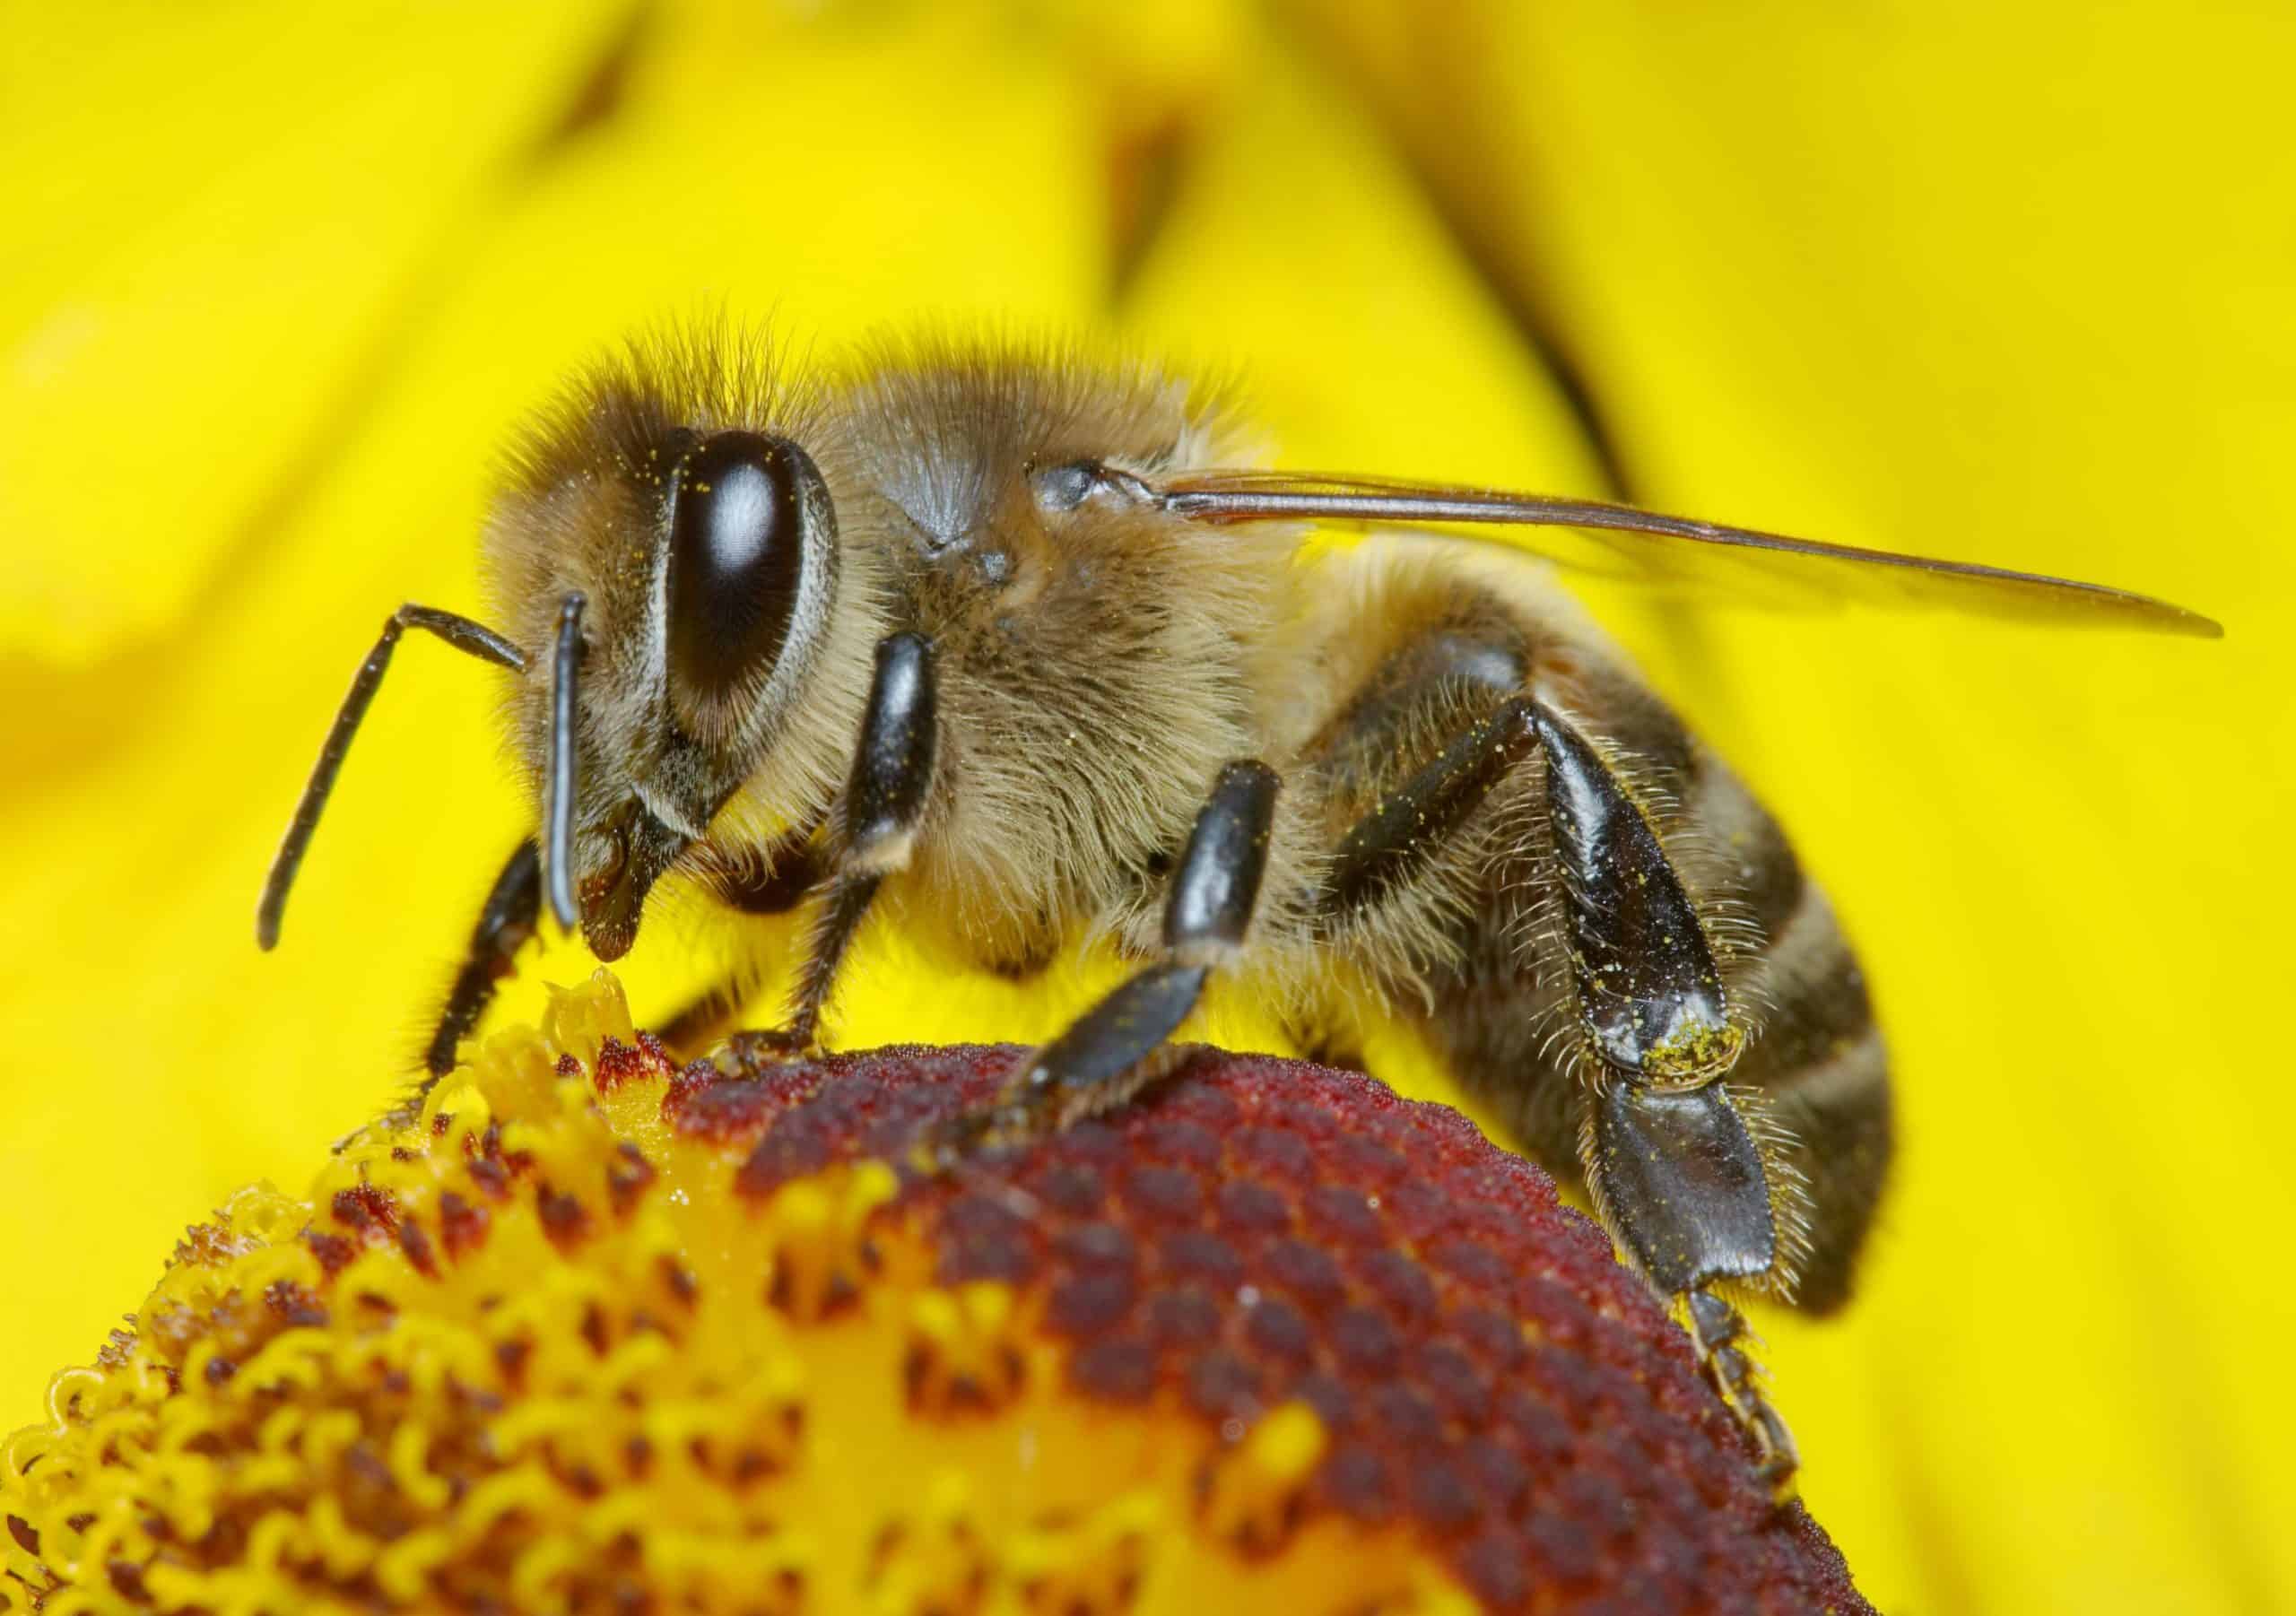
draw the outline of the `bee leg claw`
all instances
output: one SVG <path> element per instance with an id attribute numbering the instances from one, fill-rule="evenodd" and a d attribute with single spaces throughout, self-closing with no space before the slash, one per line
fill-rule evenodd
<path id="1" fill-rule="evenodd" d="M 1781 1503 L 1794 1495 L 1793 1481 L 1799 1465 L 1797 1447 L 1787 1425 L 1764 1395 L 1757 1366 L 1738 1343 L 1751 1337 L 1745 1319 L 1733 1305 L 1702 1287 L 1682 1294 L 1687 1327 L 1705 1376 L 1757 1450 L 1757 1471 Z"/>
<path id="2" fill-rule="evenodd" d="M 753 1076 L 804 1056 L 821 1053 L 819 1042 L 811 1030 L 794 1028 L 739 1030 L 726 1038 L 722 1048 L 742 1075 Z"/>
<path id="3" fill-rule="evenodd" d="M 935 1176 L 961 1171 L 972 1160 L 988 1151 L 1032 1137 L 1044 1131 L 1026 1110 L 1001 1097 L 993 1102 L 924 1125 L 909 1151 L 911 1168 L 923 1175 Z"/>
<path id="4" fill-rule="evenodd" d="M 1167 964 L 1145 969 L 1124 983 L 1024 1063 L 1020 1075 L 992 1101 L 947 1119 L 930 1129 L 920 1142 L 936 1172 L 984 1151 L 1020 1145 L 1124 1105 L 1171 1072 L 1181 1057 L 1164 1042 L 1196 1006 L 1209 974 L 1205 967 Z"/>

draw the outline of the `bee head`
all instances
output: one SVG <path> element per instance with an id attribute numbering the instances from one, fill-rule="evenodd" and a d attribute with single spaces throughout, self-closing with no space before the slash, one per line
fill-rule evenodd
<path id="1" fill-rule="evenodd" d="M 513 735 L 541 791 L 543 863 L 552 905 L 604 960 L 618 960 L 634 943 L 648 892 L 698 840 L 774 745 L 800 695 L 828 623 L 838 569 L 837 519 L 824 477 L 792 429 L 775 427 L 772 403 L 719 375 L 702 387 L 664 387 L 659 378 L 678 369 L 653 365 L 642 374 L 610 371 L 538 425 L 521 454 L 491 526 L 489 550 L 497 608 L 523 644 L 550 648 L 532 657 L 514 706 Z"/>

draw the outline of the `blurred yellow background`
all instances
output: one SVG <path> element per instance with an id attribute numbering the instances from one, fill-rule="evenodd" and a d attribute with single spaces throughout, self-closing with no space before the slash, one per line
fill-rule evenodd
<path id="1" fill-rule="evenodd" d="M 1197 4 L 1120 22 L 1079 4 L 302 6 L 228 0 L 196 8 L 7 9 L 0 71 L 0 1429 L 34 1417 L 48 1372 L 88 1359 L 185 1225 L 252 1177 L 293 1186 L 394 1087 L 491 872 L 529 817 L 498 757 L 484 675 L 427 643 L 403 656 L 348 770 L 274 957 L 251 943 L 254 891 L 333 707 L 386 613 L 403 599 L 475 607 L 474 534 L 497 446 L 564 371 L 636 324 L 702 307 L 766 316 L 801 350 L 921 315 L 1091 329 L 1240 375 L 1283 461 L 1591 492 L 1837 539 L 2098 578 L 2220 614 L 2222 645 L 1589 595 L 1657 682 L 1769 797 L 1860 942 L 1897 1054 L 1904 1149 L 1859 1301 L 1825 1325 L 1765 1315 L 1779 1398 L 1806 1451 L 1805 1496 L 1884 1610 L 2252 1612 L 2296 1606 L 2296 1406 L 2284 1366 L 2296 1307 L 2277 1260 L 2296 1215 L 2284 1119 L 2292 571 L 2296 467 L 2296 165 L 2285 109 L 2296 20 L 2156 7 L 1632 4 Z M 900 986 L 900 939 L 874 938 L 839 1037 L 1035 1037 L 1062 1007 L 992 982 Z M 653 928 L 630 974 L 641 1014 L 676 1003 L 710 941 L 692 917 Z M 1574 413 L 1550 356 L 1581 379 L 1601 440 Z M 1393 1076 L 1438 1087 L 1395 1039 Z"/>

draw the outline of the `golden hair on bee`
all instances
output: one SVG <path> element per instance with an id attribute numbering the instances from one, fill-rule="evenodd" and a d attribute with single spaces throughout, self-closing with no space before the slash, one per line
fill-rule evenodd
<path id="1" fill-rule="evenodd" d="M 491 626 L 420 605 L 395 613 L 343 704 L 264 891 L 257 935 L 267 948 L 342 760 L 404 629 L 421 628 L 498 666 L 537 819 L 490 892 L 429 1051 L 431 1076 L 446 1072 L 546 908 L 608 960 L 635 945 L 655 890 L 674 876 L 738 914 L 806 913 L 796 990 L 778 1026 L 734 1034 L 721 1057 L 754 1067 L 814 1047 L 857 928 L 880 912 L 951 959 L 1016 976 L 1083 935 L 1111 938 L 1134 974 L 1032 1057 L 998 1103 L 916 1142 L 927 1170 L 1125 1103 L 1173 1067 L 1170 1041 L 1218 977 L 1281 1009 L 1306 1047 L 1325 1047 L 1366 992 L 1419 1029 L 1533 1158 L 1587 1191 L 1624 1258 L 1679 1308 L 1713 1382 L 1778 1478 L 1792 1472 L 1793 1446 L 1742 1351 L 1734 1290 L 1763 1290 L 1821 1311 L 1845 1300 L 1892 1151 L 1887 1058 L 1856 957 L 1775 821 L 1578 611 L 1552 569 L 1513 547 L 1469 543 L 1458 527 L 1530 528 L 1562 560 L 1593 530 L 1607 569 L 1710 553 L 1888 604 L 2209 635 L 2216 625 L 2163 603 L 2092 585 L 1789 537 L 1584 500 L 1365 476 L 1241 466 L 1241 415 L 1226 392 L 1063 343 L 935 335 L 882 341 L 836 364 L 782 366 L 761 337 L 720 326 L 655 335 L 582 373 L 513 447 L 482 547 Z M 700 1046 L 741 1009 L 738 987 L 709 995 L 664 1031 Z M 1355 545 L 1302 550 L 1308 534 L 1335 523 L 1369 530 Z"/>

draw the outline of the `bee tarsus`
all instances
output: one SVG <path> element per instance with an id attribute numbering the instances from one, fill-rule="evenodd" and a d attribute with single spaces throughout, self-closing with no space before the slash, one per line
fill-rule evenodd
<path id="1" fill-rule="evenodd" d="M 1728 1301 L 1702 1288 L 1680 1293 L 1682 1317 L 1707 1378 L 1755 1445 L 1757 1468 L 1781 1498 L 1787 1496 L 1799 1462 L 1797 1448 L 1787 1427 L 1766 1398 L 1755 1363 L 1737 1344 L 1751 1336 L 1744 1316 Z"/>
<path id="2" fill-rule="evenodd" d="M 776 1049 L 785 1055 L 801 1054 L 815 1048 L 821 1015 L 834 987 L 839 969 L 884 879 L 884 872 L 874 870 L 842 870 L 831 880 L 813 918 L 796 989 L 782 1026 L 749 1034 L 755 1050 Z"/>

